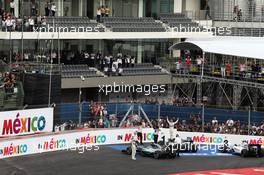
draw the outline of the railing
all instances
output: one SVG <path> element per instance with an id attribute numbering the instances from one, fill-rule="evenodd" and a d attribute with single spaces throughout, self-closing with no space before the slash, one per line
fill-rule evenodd
<path id="1" fill-rule="evenodd" d="M 56 64 L 45 63 L 39 62 L 16 62 L 18 63 L 13 63 L 12 67 L 15 69 L 19 69 L 17 70 L 29 73 L 37 73 L 46 74 L 50 74 L 50 71 L 53 74 L 59 74 L 61 73 L 61 69 L 62 65 Z"/>
<path id="2" fill-rule="evenodd" d="M 264 10 L 263 13 L 251 14 L 245 13 L 245 11 L 242 11 L 241 15 L 236 14 L 238 13 L 228 12 L 219 12 L 210 10 L 209 13 L 205 10 L 198 10 L 194 11 L 184 11 L 185 16 L 194 20 L 208 20 L 221 21 L 240 22 L 264 22 Z"/>
<path id="3" fill-rule="evenodd" d="M 225 22 L 225 26 L 220 26 L 223 27 L 230 27 L 232 31 L 230 35 L 233 36 L 244 36 L 263 37 L 264 35 L 264 31 L 263 27 L 264 23 L 264 10 L 263 8 L 263 12 L 254 14 L 246 14 L 242 12 L 242 15 L 238 15 L 237 13 L 229 12 L 222 13 L 213 11 L 210 11 L 209 14 L 205 10 L 191 11 L 187 11 L 183 12 L 187 17 L 199 22 L 200 23 L 204 26 L 208 26 L 207 27 L 211 25 L 212 24 L 204 21 L 211 20 L 215 22 L 219 21 L 220 22 Z"/>
<path id="4" fill-rule="evenodd" d="M 221 71 L 221 66 L 215 64 L 211 65 L 205 64 L 204 68 L 204 72 L 203 70 L 205 76 L 220 78 L 224 78 L 234 80 L 236 80 L 248 82 L 259 83 L 264 84 L 264 72 L 261 71 L 263 70 L 257 71 L 252 71 L 252 70 L 251 66 L 246 66 L 245 71 L 240 71 L 240 66 L 238 65 L 232 65 L 231 63 L 231 70 L 227 72 L 226 67 L 224 71 Z M 172 63 L 168 64 L 169 63 L 164 63 L 163 62 L 162 67 L 168 70 L 173 73 L 181 74 L 196 75 L 200 75 L 201 73 L 201 67 L 196 64 L 191 64 L 189 68 L 184 64 L 182 64 L 180 69 L 178 70 L 176 69 L 176 65 Z"/>

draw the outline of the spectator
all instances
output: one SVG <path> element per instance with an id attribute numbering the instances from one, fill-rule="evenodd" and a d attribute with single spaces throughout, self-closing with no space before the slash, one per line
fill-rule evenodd
<path id="1" fill-rule="evenodd" d="M 240 77 L 245 77 L 246 71 L 246 67 L 245 63 L 241 63 L 240 66 Z"/>
<path id="2" fill-rule="evenodd" d="M 53 18 L 55 16 L 57 9 L 56 5 L 54 4 L 56 3 L 52 3 L 51 7 L 51 11 Z"/>
<path id="3" fill-rule="evenodd" d="M 227 77 L 230 77 L 231 71 L 231 64 L 228 62 L 226 65 L 226 73 Z"/>
<path id="4" fill-rule="evenodd" d="M 214 126 L 218 125 L 218 121 L 215 116 L 212 121 L 212 126 Z"/>
<path id="5" fill-rule="evenodd" d="M 13 28 L 13 25 L 12 20 L 10 16 L 8 16 L 5 22 L 7 30 L 7 31 L 11 32 Z"/>
<path id="6" fill-rule="evenodd" d="M 230 117 L 226 122 L 226 123 L 228 127 L 229 128 L 233 127 L 234 123 L 234 122 Z"/>
<path id="7" fill-rule="evenodd" d="M 226 66 L 223 62 L 221 65 L 221 76 L 224 78 L 226 75 Z"/>
<path id="8" fill-rule="evenodd" d="M 198 56 L 196 60 L 198 68 L 198 72 L 200 72 L 202 63 L 202 59 L 201 56 Z"/>
<path id="9" fill-rule="evenodd" d="M 237 17 L 238 15 L 238 21 L 241 21 L 242 17 L 242 9 L 239 9 L 238 13 Z"/>
<path id="10" fill-rule="evenodd" d="M 205 11 L 205 19 L 207 20 L 209 17 L 210 21 L 212 19 L 210 13 L 210 6 L 208 5 L 208 1 L 205 8 L 206 13 Z"/>
<path id="11" fill-rule="evenodd" d="M 30 31 L 32 32 L 34 29 L 35 22 L 33 18 L 34 17 L 29 17 L 28 21 L 29 23 Z"/>
<path id="12" fill-rule="evenodd" d="M 51 11 L 50 7 L 50 3 L 48 2 L 46 2 L 45 7 L 45 16 L 50 16 L 50 9 Z"/>
<path id="13" fill-rule="evenodd" d="M 180 74 L 181 72 L 181 60 L 180 59 L 175 63 L 176 65 L 176 73 Z"/>
<path id="14" fill-rule="evenodd" d="M 107 5 L 105 8 L 105 17 L 109 17 L 110 13 L 110 9 Z"/>
<path id="15" fill-rule="evenodd" d="M 36 7 L 37 9 L 36 4 L 35 0 L 33 0 L 30 2 L 31 16 L 36 16 Z"/>
<path id="16" fill-rule="evenodd" d="M 97 11 L 97 22 L 100 23 L 101 21 L 101 17 L 102 13 L 101 12 L 101 8 L 98 8 Z"/>
<path id="17" fill-rule="evenodd" d="M 188 74 L 190 73 L 191 65 L 191 59 L 189 55 L 188 55 L 185 60 L 185 62 L 186 70 Z"/>
<path id="18" fill-rule="evenodd" d="M 15 15 L 16 2 L 15 4 L 14 0 L 11 0 L 10 3 L 10 13 L 13 15 Z"/>
<path id="19" fill-rule="evenodd" d="M 105 17 L 105 7 L 103 6 L 101 6 L 101 16 L 104 17 Z"/>

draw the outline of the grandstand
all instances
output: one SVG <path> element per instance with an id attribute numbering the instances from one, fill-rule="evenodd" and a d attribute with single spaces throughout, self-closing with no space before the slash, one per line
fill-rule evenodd
<path id="1" fill-rule="evenodd" d="M 225 174 L 225 168 L 245 168 L 252 167 L 251 171 L 258 171 L 262 174 L 263 159 L 251 159 L 245 160 L 236 157 L 230 152 L 220 152 L 219 146 L 237 146 L 246 140 L 250 146 L 264 145 L 264 0 L 44 0 L 1 0 L 0 5 L 0 158 L 1 175 L 19 174 L 23 175 L 30 174 L 82 174 L 87 171 L 96 174 L 177 174 L 191 170 L 219 169 L 211 173 Z M 140 164 L 129 161 L 127 156 L 119 154 L 120 149 L 126 149 L 127 144 L 136 144 L 136 137 L 145 143 L 141 145 L 137 149 L 161 149 L 153 153 L 153 158 L 166 149 L 166 154 L 174 147 L 188 143 L 201 146 L 213 146 L 208 150 L 200 148 L 195 152 L 180 153 L 180 159 L 162 161 L 149 159 L 143 156 L 137 160 Z M 83 154 L 76 154 L 70 148 L 86 148 Z M 88 152 L 89 146 L 93 149 L 99 145 L 101 150 Z M 26 156 L 22 159 L 10 157 Z M 231 170 L 227 174 L 239 173 Z M 169 156 L 174 157 L 179 150 Z M 204 171 L 197 174 L 209 174 Z M 240 171 L 254 175 L 245 170 Z"/>
<path id="2" fill-rule="evenodd" d="M 18 90 L 16 95 L 7 95 L 6 89 L 1 89 L 0 105 L 4 108 L 7 102 L 18 105 L 14 108 L 21 109 L 25 105 L 31 106 L 36 104 L 45 106 L 54 102 L 59 103 L 73 103 L 90 100 L 104 102 L 144 101 L 144 96 L 130 92 L 121 94 L 112 93 L 108 95 L 100 93 L 98 85 L 105 85 L 113 83 L 137 85 L 166 85 L 166 94 L 152 94 L 149 98 L 157 98 L 158 102 L 172 105 L 172 99 L 187 99 L 189 105 L 200 107 L 206 102 L 207 107 L 240 110 L 248 109 L 249 106 L 256 111 L 263 111 L 263 73 L 263 62 L 261 58 L 248 55 L 232 54 L 228 52 L 206 51 L 196 45 L 191 48 L 187 45 L 169 50 L 171 46 L 184 42 L 191 38 L 202 41 L 212 37 L 223 41 L 228 35 L 247 43 L 257 37 L 260 41 L 263 34 L 263 1 L 258 0 L 254 3 L 247 4 L 243 1 L 218 0 L 200 0 L 196 2 L 179 0 L 158 0 L 154 2 L 141 0 L 121 1 L 70 1 L 54 0 L 57 11 L 47 10 L 45 2 L 39 2 L 37 11 L 32 10 L 28 1 L 18 5 L 14 12 L 10 13 L 10 4 L 5 1 L 1 4 L 4 8 L 0 36 L 1 51 L 0 56 L 7 65 L 11 65 L 1 72 L 16 72 L 21 81 L 17 81 Z M 203 32 L 193 32 L 185 29 L 192 27 L 196 29 L 213 28 L 218 29 L 222 27 L 229 28 L 231 32 L 222 34 L 214 30 Z M 41 88 L 45 92 L 47 99 L 38 95 Z M 32 90 L 25 82 L 35 86 Z M 54 95 L 55 102 L 51 100 L 50 94 Z M 39 98 L 44 99 L 37 103 Z M 252 36 L 247 38 L 241 36 Z M 221 37 L 216 37 L 218 33 Z"/>

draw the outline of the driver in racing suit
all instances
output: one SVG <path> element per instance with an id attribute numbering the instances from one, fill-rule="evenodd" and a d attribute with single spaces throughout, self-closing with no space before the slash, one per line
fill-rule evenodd
<path id="1" fill-rule="evenodd" d="M 137 132 L 135 132 L 131 142 L 131 148 L 132 152 L 131 157 L 132 155 L 132 160 L 136 160 L 136 156 L 137 146 L 137 140 L 138 142 L 137 137 Z"/>
<path id="2" fill-rule="evenodd" d="M 175 124 L 177 124 L 179 120 L 178 118 L 176 121 L 177 122 L 173 122 L 172 118 L 170 121 L 167 116 L 167 121 L 169 125 L 169 130 L 170 138 L 171 142 L 174 138 L 174 128 Z M 177 129 L 176 130 L 177 132 Z"/>

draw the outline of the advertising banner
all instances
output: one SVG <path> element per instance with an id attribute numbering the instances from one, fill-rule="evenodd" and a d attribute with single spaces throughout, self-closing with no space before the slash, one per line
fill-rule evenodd
<path id="1" fill-rule="evenodd" d="M 75 131 L 68 133 L 57 133 L 53 135 L 40 136 L 9 140 L 0 140 L 0 159 L 3 158 L 26 155 L 35 154 L 46 152 L 57 151 L 61 150 L 66 151 L 73 151 L 74 148 L 78 148 L 88 149 L 92 146 L 96 146 L 118 144 L 126 144 L 130 143 L 132 138 L 134 134 L 137 129 L 133 128 L 123 129 L 118 128 L 114 129 L 101 129 L 95 130 L 95 129 L 83 131 Z M 189 137 L 193 139 L 194 143 L 199 144 L 204 144 L 208 145 L 212 144 L 217 145 L 223 144 L 224 140 L 228 140 L 232 144 L 240 144 L 244 139 L 250 143 L 255 143 L 260 144 L 264 147 L 264 136 L 245 136 L 239 135 L 217 134 L 208 133 L 186 132 L 179 132 L 175 131 L 175 135 L 177 132 L 183 140 Z M 154 130 L 151 128 L 144 128 L 143 131 L 143 142 L 153 142 L 153 138 Z M 165 136 L 166 140 L 169 138 L 169 129 L 161 129 L 159 139 L 160 141 L 162 136 Z"/>
<path id="2" fill-rule="evenodd" d="M 19 110 L 16 111 L 0 112 L 0 138 L 8 137 L 11 136 L 15 136 L 33 134 L 49 132 L 52 132 L 53 128 L 53 108 L 41 108 L 41 109 Z"/>

